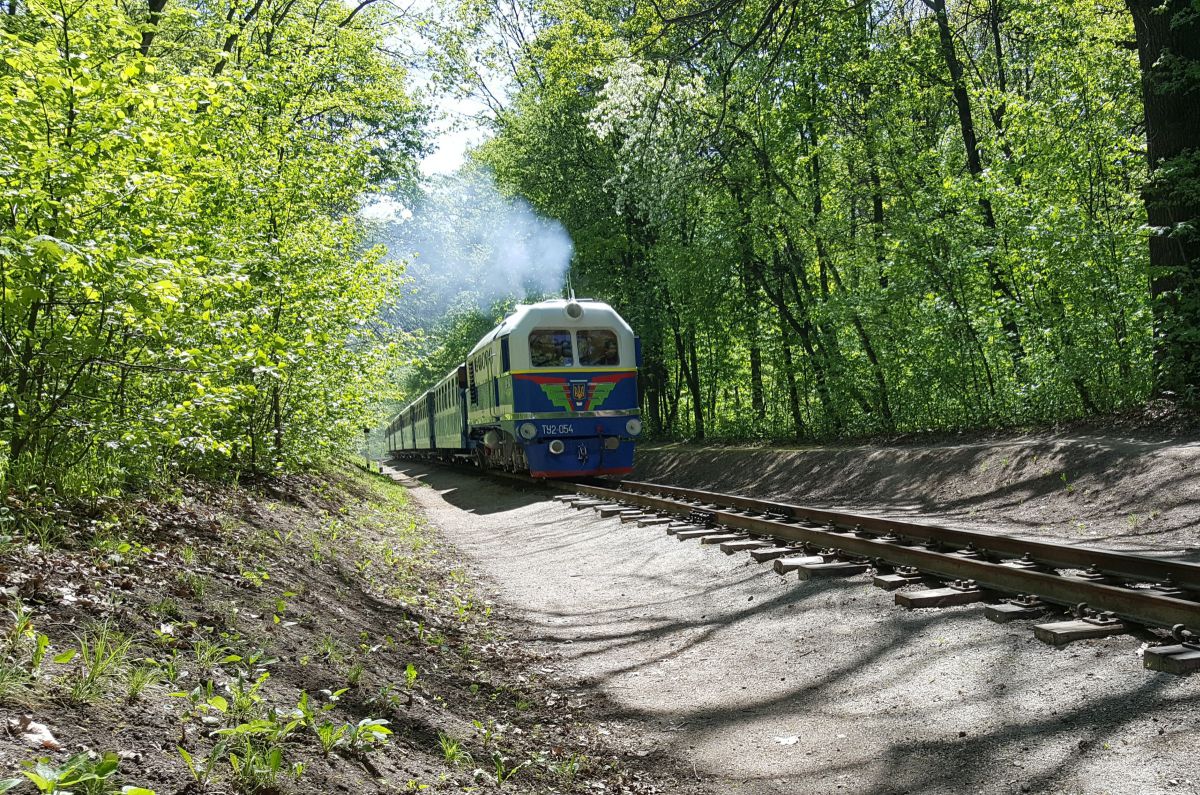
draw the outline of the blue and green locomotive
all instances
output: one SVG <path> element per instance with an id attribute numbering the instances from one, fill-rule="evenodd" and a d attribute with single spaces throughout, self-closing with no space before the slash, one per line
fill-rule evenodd
<path id="1" fill-rule="evenodd" d="M 528 473 L 538 478 L 623 474 L 632 471 L 635 441 L 642 431 L 636 378 L 640 357 L 639 341 L 619 314 L 604 302 L 570 298 L 519 306 L 476 344 L 462 364 L 406 407 L 386 426 L 388 449 L 394 455 L 451 461 L 471 459 L 480 467 Z"/>

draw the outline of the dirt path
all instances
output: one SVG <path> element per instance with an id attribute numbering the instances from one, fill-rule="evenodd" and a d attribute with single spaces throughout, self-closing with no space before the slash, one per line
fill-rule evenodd
<path id="1" fill-rule="evenodd" d="M 982 619 L 979 606 L 906 614 L 863 578 L 820 584 L 800 583 L 736 556 L 569 508 L 463 473 L 411 465 L 402 468 L 431 486 L 412 490 L 412 497 L 466 556 L 503 605 L 526 623 L 529 642 L 562 655 L 569 671 L 605 694 L 615 706 L 612 729 L 639 736 L 647 754 L 661 753 L 683 761 L 717 793 L 966 793 L 970 792 L 1193 793 L 1200 791 L 1200 677 L 1182 679 L 1143 671 L 1136 638 L 1112 638 L 1054 650 L 1035 641 L 1028 624 L 995 625 Z"/>

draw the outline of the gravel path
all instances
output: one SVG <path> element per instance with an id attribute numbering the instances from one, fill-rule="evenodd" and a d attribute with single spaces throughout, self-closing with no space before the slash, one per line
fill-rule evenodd
<path id="1" fill-rule="evenodd" d="M 981 606 L 905 613 L 863 576 L 840 582 L 803 583 L 774 574 L 768 566 L 669 537 L 662 530 L 625 525 L 461 472 L 404 463 L 400 469 L 430 486 L 412 489 L 412 497 L 471 564 L 498 601 L 527 626 L 528 641 L 563 657 L 569 673 L 602 691 L 615 706 L 612 731 L 625 733 L 650 754 L 667 754 L 693 767 L 703 787 L 718 793 L 1199 793 L 1200 788 L 1200 676 L 1184 679 L 1145 671 L 1137 654 L 1141 640 L 1127 636 L 1084 642 L 1057 651 L 1034 640 L 1029 623 L 997 625 L 983 619 Z"/>

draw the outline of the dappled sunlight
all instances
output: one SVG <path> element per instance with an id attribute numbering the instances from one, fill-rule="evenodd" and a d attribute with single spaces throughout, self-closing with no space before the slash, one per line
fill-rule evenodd
<path id="1" fill-rule="evenodd" d="M 715 546 L 681 543 L 658 527 L 641 528 L 526 494 L 527 503 L 494 525 L 461 524 L 450 507 L 426 503 L 527 627 L 529 640 L 562 656 L 577 676 L 610 697 L 604 719 L 646 731 L 660 749 L 733 791 L 760 793 L 853 791 L 870 793 L 995 791 L 995 787 L 1069 790 L 1120 763 L 1121 756 L 1197 738 L 1197 727 L 1184 723 L 1178 739 L 1147 729 L 1151 719 L 1176 724 L 1194 689 L 1192 682 L 1143 671 L 1136 637 L 1116 637 L 1053 649 L 1035 640 L 1028 621 L 999 625 L 983 620 L 981 605 L 906 612 L 862 579 L 797 581 L 741 556 L 724 556 Z M 469 491 L 482 501 L 508 501 L 504 486 L 487 484 Z M 447 472 L 429 474 L 443 489 L 472 476 Z M 1126 780 L 1160 786 L 1155 772 L 1125 772 Z M 1177 774 L 1197 773 L 1181 762 Z"/>

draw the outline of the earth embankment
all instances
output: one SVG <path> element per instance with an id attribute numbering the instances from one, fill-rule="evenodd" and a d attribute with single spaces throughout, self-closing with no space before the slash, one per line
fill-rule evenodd
<path id="1" fill-rule="evenodd" d="M 964 441 L 787 448 L 681 445 L 643 445 L 638 451 L 635 479 L 863 512 L 934 519 L 957 526 L 1035 536 L 1047 536 L 1095 545 L 1128 548 L 1200 561 L 1200 441 L 1140 434 L 1120 435 L 1021 435 Z"/>

